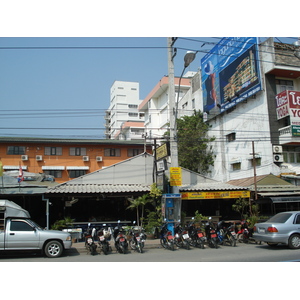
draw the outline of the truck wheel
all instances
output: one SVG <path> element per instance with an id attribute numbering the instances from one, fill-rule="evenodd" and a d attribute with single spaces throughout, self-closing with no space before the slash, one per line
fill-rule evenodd
<path id="1" fill-rule="evenodd" d="M 63 249 L 62 244 L 58 241 L 53 240 L 48 242 L 45 247 L 45 255 L 50 258 L 55 258 L 61 256 Z"/>

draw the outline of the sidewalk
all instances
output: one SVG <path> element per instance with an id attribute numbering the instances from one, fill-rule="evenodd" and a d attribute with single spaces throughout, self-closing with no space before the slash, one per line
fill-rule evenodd
<path id="1" fill-rule="evenodd" d="M 144 249 L 149 249 L 162 248 L 162 246 L 160 244 L 160 239 L 146 239 Z M 71 250 L 76 250 L 80 253 L 86 253 L 87 251 L 85 247 L 84 242 L 75 242 L 77 243 L 72 243 L 72 247 Z M 114 242 L 113 238 L 109 243 L 112 248 L 113 251 L 115 251 Z"/>

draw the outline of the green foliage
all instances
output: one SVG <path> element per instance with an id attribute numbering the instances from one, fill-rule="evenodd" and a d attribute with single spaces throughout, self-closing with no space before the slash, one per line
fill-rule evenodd
<path id="1" fill-rule="evenodd" d="M 209 173 L 209 168 L 214 165 L 214 161 L 215 155 L 213 154 L 213 150 L 209 143 L 215 140 L 215 137 L 208 137 L 208 131 L 210 127 L 208 124 L 203 121 L 203 112 L 195 110 L 193 116 L 184 116 L 177 120 L 177 130 L 178 152 L 178 161 L 180 166 L 189 169 L 189 170 L 203 174 Z M 166 132 L 165 135 L 169 137 L 169 132 Z"/>
<path id="2" fill-rule="evenodd" d="M 207 218 L 208 217 L 204 216 L 197 211 L 199 210 L 195 211 L 195 215 L 194 218 L 195 222 L 200 222 L 207 219 Z"/>
<path id="3" fill-rule="evenodd" d="M 235 204 L 232 205 L 232 209 L 237 212 L 240 213 L 241 219 L 244 219 L 248 221 L 250 227 L 253 227 L 256 222 L 257 224 L 257 222 L 259 218 L 259 208 L 258 204 L 251 204 L 251 207 L 249 201 L 249 200 L 244 198 L 240 198 L 236 200 Z"/>
<path id="4" fill-rule="evenodd" d="M 51 227 L 52 230 L 60 230 L 70 227 L 72 227 L 74 220 L 69 217 L 65 217 L 64 219 L 55 221 L 55 222 Z"/>

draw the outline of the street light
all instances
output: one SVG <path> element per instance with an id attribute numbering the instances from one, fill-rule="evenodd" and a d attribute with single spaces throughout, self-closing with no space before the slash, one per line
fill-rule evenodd
<path id="1" fill-rule="evenodd" d="M 192 51 L 187 51 L 187 52 L 184 57 L 184 66 L 183 70 L 179 79 L 179 83 L 177 97 L 175 112 L 175 122 L 174 127 L 175 139 L 177 136 L 177 122 L 178 110 L 178 106 L 180 90 L 181 80 L 183 76 L 185 70 L 194 60 L 196 56 L 196 52 Z"/>

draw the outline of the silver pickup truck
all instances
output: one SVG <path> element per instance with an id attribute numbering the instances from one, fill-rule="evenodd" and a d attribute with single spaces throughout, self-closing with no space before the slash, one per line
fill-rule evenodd
<path id="1" fill-rule="evenodd" d="M 45 230 L 31 220 L 29 212 L 25 210 L 14 202 L 7 200 L 0 200 L 0 256 L 3 251 L 15 251 L 20 250 L 25 251 L 42 251 L 42 253 L 51 258 L 58 257 L 62 254 L 65 249 L 70 249 L 72 244 L 71 235 L 67 232 L 52 230 Z"/>

